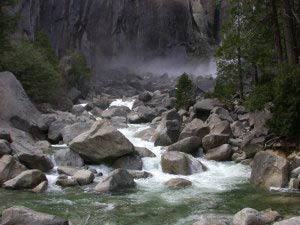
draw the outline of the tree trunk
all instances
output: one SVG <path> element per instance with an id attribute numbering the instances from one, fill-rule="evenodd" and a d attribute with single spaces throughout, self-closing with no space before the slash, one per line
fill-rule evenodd
<path id="1" fill-rule="evenodd" d="M 278 64 L 281 64 L 283 61 L 283 57 L 281 39 L 280 30 L 278 20 L 277 9 L 276 4 L 276 0 L 270 0 L 271 8 L 271 20 L 274 37 L 275 47 L 275 51 Z"/>
<path id="2" fill-rule="evenodd" d="M 286 50 L 288 61 L 289 64 L 296 64 L 296 49 L 294 36 L 293 27 L 293 18 L 291 5 L 289 0 L 281 0 L 281 11 L 283 19 L 284 31 L 285 40 Z"/>

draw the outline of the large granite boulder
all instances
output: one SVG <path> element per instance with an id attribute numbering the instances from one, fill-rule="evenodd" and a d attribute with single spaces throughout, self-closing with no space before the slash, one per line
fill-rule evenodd
<path id="1" fill-rule="evenodd" d="M 229 135 L 219 134 L 209 134 L 202 138 L 202 144 L 203 148 L 207 151 L 207 150 L 215 148 L 224 144 L 228 143 L 229 139 Z"/>
<path id="2" fill-rule="evenodd" d="M 51 215 L 34 211 L 28 208 L 21 206 L 16 206 L 6 209 L 2 212 L 2 217 L 1 224 L 4 225 L 34 225 L 32 224 L 41 225 L 72 225 L 68 221 L 58 217 Z"/>
<path id="3" fill-rule="evenodd" d="M 21 173 L 26 170 L 26 167 L 15 160 L 12 156 L 8 155 L 5 155 L 1 157 L 0 162 L 0 185 L 1 187 L 3 183 L 15 177 Z"/>
<path id="4" fill-rule="evenodd" d="M 11 149 L 8 141 L 3 139 L 0 139 L 0 157 L 7 154 L 10 154 L 12 150 Z"/>
<path id="5" fill-rule="evenodd" d="M 178 140 L 180 132 L 182 119 L 175 109 L 162 113 L 162 119 L 160 123 L 155 131 L 152 139 L 154 142 L 155 146 L 166 146 L 170 145 L 174 143 Z"/>
<path id="6" fill-rule="evenodd" d="M 28 141 L 19 139 L 20 140 L 15 141 L 11 144 L 11 148 L 12 148 L 14 154 L 18 157 L 19 161 L 27 167 L 31 169 L 37 169 L 46 172 L 50 171 L 53 167 L 53 164 L 50 158 L 41 151 L 40 149 L 33 145 Z"/>
<path id="7" fill-rule="evenodd" d="M 227 161 L 231 159 L 232 151 L 232 149 L 230 145 L 228 144 L 224 144 L 220 146 L 213 149 L 208 150 L 205 156 L 205 158 L 209 160 L 220 161 Z"/>
<path id="8" fill-rule="evenodd" d="M 117 158 L 130 153 L 134 153 L 134 147 L 130 141 L 120 132 L 116 129 L 111 126 L 105 121 L 97 121 L 91 128 L 91 129 L 74 138 L 70 144 L 70 149 L 80 154 L 85 160 L 96 163 L 102 162 L 104 159 L 113 158 Z"/>
<path id="9" fill-rule="evenodd" d="M 102 112 L 102 117 L 106 118 L 119 117 L 127 117 L 127 115 L 130 111 L 130 109 L 128 107 L 124 106 L 112 106 Z"/>
<path id="10" fill-rule="evenodd" d="M 42 182 L 45 181 L 47 181 L 45 174 L 38 170 L 28 170 L 21 173 L 17 176 L 12 179 L 8 180 L 9 181 L 4 182 L 3 187 L 6 189 L 18 189 L 16 190 L 30 189 L 34 188 Z"/>
<path id="11" fill-rule="evenodd" d="M 94 179 L 94 175 L 91 171 L 87 170 L 80 170 L 76 172 L 73 176 L 73 178 L 77 181 L 79 185 L 86 185 L 92 183 Z"/>
<path id="12" fill-rule="evenodd" d="M 200 138 L 195 136 L 191 137 L 189 137 L 181 140 L 167 147 L 167 151 L 177 151 L 191 154 L 192 153 L 197 153 L 202 144 L 202 142 Z"/>
<path id="13" fill-rule="evenodd" d="M 300 223 L 300 217 L 292 217 L 292 218 L 277 222 L 272 225 L 299 225 Z"/>
<path id="14" fill-rule="evenodd" d="M 260 212 L 254 209 L 250 208 L 245 208 L 243 209 L 234 215 L 233 220 L 233 224 L 236 225 L 265 225 L 270 224 L 277 220 L 280 216 L 280 214 L 276 211 L 264 211 Z"/>
<path id="15" fill-rule="evenodd" d="M 128 154 L 130 155 L 126 155 L 119 158 L 115 161 L 114 162 L 112 166 L 113 166 L 113 168 L 117 169 L 119 168 L 131 170 L 142 170 L 143 163 L 141 158 L 139 155 L 135 154 Z"/>
<path id="16" fill-rule="evenodd" d="M 38 131 L 38 126 L 37 122 L 41 114 L 32 103 L 28 97 L 21 84 L 11 72 L 0 72 L 0 97 L 1 95 L 0 102 L 0 120 L 10 122 L 14 126 L 19 129 L 23 130 L 27 132 L 35 132 L 36 128 Z"/>
<path id="17" fill-rule="evenodd" d="M 271 187 L 285 187 L 288 185 L 289 177 L 289 165 L 288 161 L 284 158 L 280 156 L 266 152 L 262 151 L 257 153 L 254 158 L 251 175 L 250 180 L 253 184 L 268 188 Z"/>
<path id="18" fill-rule="evenodd" d="M 163 172 L 171 174 L 186 175 L 190 175 L 196 173 L 202 172 L 206 170 L 206 168 L 200 161 L 193 157 L 187 154 L 180 152 L 171 152 L 165 151 L 161 157 L 161 164 Z"/>
<path id="19" fill-rule="evenodd" d="M 82 133 L 83 133 L 90 129 L 94 122 L 79 122 L 77 123 L 65 126 L 62 130 L 61 132 L 64 143 L 68 144 L 70 142 L 76 137 Z"/>
<path id="20" fill-rule="evenodd" d="M 186 124 L 184 128 L 180 134 L 179 139 L 180 140 L 181 140 L 188 137 L 196 136 L 200 138 L 201 139 L 210 132 L 210 128 L 201 120 L 196 118 L 197 119 L 192 120 L 190 123 Z"/>
<path id="21" fill-rule="evenodd" d="M 121 169 L 116 169 L 107 175 L 107 177 L 102 180 L 95 188 L 95 191 L 98 192 L 106 193 L 109 192 L 117 192 L 125 190 L 134 188 L 136 185 L 133 178 L 127 170 Z"/>
<path id="22" fill-rule="evenodd" d="M 213 108 L 218 107 L 222 107 L 225 105 L 217 99 L 202 99 L 204 100 L 197 101 L 193 108 L 194 108 L 194 111 L 198 119 L 199 118 L 205 120 L 207 119 L 211 112 Z"/>
<path id="23" fill-rule="evenodd" d="M 127 115 L 128 121 L 130 123 L 136 124 L 139 123 L 147 123 L 152 121 L 158 114 L 155 110 L 155 109 L 145 106 L 139 106 L 135 108 L 134 108 L 132 112 Z"/>
<path id="24" fill-rule="evenodd" d="M 181 178 L 174 178 L 169 180 L 164 184 L 169 188 L 175 189 L 178 188 L 184 188 L 192 185 L 192 182 L 188 180 Z"/>
<path id="25" fill-rule="evenodd" d="M 146 157 L 156 157 L 156 155 L 150 150 L 144 147 L 136 147 L 135 145 L 135 151 L 141 158 Z"/>
<path id="26" fill-rule="evenodd" d="M 84 166 L 84 162 L 80 155 L 78 153 L 71 150 L 67 148 L 68 149 L 62 149 L 55 152 L 54 157 L 55 161 L 58 167 L 59 166 L 78 167 L 80 167 Z"/>

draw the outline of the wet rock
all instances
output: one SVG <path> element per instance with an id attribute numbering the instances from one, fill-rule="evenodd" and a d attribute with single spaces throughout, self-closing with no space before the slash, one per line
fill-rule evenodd
<path id="1" fill-rule="evenodd" d="M 83 133 L 90 129 L 94 122 L 80 122 L 70 125 L 66 125 L 61 131 L 61 133 L 64 143 L 68 144 L 70 142 L 76 137 L 82 133 Z"/>
<path id="2" fill-rule="evenodd" d="M 116 160 L 113 164 L 113 168 L 117 169 L 119 168 L 133 170 L 142 170 L 143 163 L 140 156 L 135 154 L 131 154 L 129 155 L 123 156 Z"/>
<path id="3" fill-rule="evenodd" d="M 35 187 L 44 181 L 47 181 L 45 174 L 38 170 L 28 170 L 23 172 L 14 178 L 7 181 L 3 184 L 3 187 L 6 189 L 16 189 L 20 190 L 25 189 L 31 189 Z"/>
<path id="4" fill-rule="evenodd" d="M 57 170 L 59 174 L 64 174 L 69 176 L 73 176 L 75 173 L 79 171 L 79 168 L 68 167 L 64 166 L 59 166 L 58 165 Z"/>
<path id="5" fill-rule="evenodd" d="M 51 160 L 39 149 L 30 143 L 25 140 L 18 140 L 18 142 L 13 142 L 11 145 L 12 150 L 13 148 L 13 153 L 16 154 L 20 162 L 26 166 L 31 169 L 37 169 L 46 172 L 50 171 L 53 167 L 53 164 Z"/>
<path id="6" fill-rule="evenodd" d="M 174 178 L 169 180 L 164 184 L 169 188 L 182 188 L 187 187 L 192 185 L 192 182 L 188 180 L 181 178 Z"/>
<path id="7" fill-rule="evenodd" d="M 31 190 L 36 193 L 41 193 L 46 191 L 48 186 L 48 181 L 44 181 L 42 182 L 34 188 Z"/>
<path id="8" fill-rule="evenodd" d="M 290 189 L 297 189 L 297 191 L 300 187 L 300 179 L 296 178 L 291 178 L 288 186 Z"/>
<path id="9" fill-rule="evenodd" d="M 31 224 L 42 225 L 72 225 L 68 221 L 58 217 L 51 215 L 34 211 L 28 208 L 26 208 L 22 206 L 15 206 L 10 208 L 6 209 L 2 212 L 2 220 L 1 224 L 4 225 L 27 225 Z"/>
<path id="10" fill-rule="evenodd" d="M 127 170 L 121 169 L 116 169 L 107 175 L 107 177 L 103 179 L 103 181 L 98 184 L 95 188 L 95 191 L 98 192 L 106 193 L 109 192 L 117 192 L 125 190 L 134 188 L 136 185 L 133 178 Z"/>
<path id="11" fill-rule="evenodd" d="M 187 154 L 180 152 L 171 152 L 165 151 L 161 157 L 161 164 L 163 172 L 172 174 L 189 175 L 196 173 L 202 172 L 206 170 L 206 168 L 200 161 L 193 157 Z"/>
<path id="12" fill-rule="evenodd" d="M 198 119 L 199 118 L 205 120 L 206 120 L 209 115 L 211 111 L 214 107 L 223 107 L 224 104 L 222 103 L 217 99 L 206 99 L 198 101 L 197 102 L 194 106 L 194 111 Z"/>
<path id="13" fill-rule="evenodd" d="M 223 145 L 222 145 L 213 149 L 208 150 L 207 154 L 206 152 L 205 158 L 209 160 L 220 161 L 227 161 L 231 159 L 232 151 L 231 145 L 225 144 Z"/>
<path id="14" fill-rule="evenodd" d="M 80 154 L 85 160 L 90 161 L 96 163 L 102 163 L 103 159 L 110 158 L 116 158 L 134 152 L 134 147 L 128 139 L 120 132 L 116 129 L 111 126 L 105 121 L 97 121 L 87 132 L 83 133 L 71 141 L 70 145 L 70 149 Z"/>
<path id="15" fill-rule="evenodd" d="M 278 222 L 277 222 L 272 225 L 299 225 L 300 223 L 300 217 L 292 217 L 292 218 Z"/>
<path id="16" fill-rule="evenodd" d="M 79 154 L 69 149 L 63 149 L 56 151 L 54 155 L 55 161 L 58 167 L 59 166 L 76 167 L 80 167 L 84 166 L 84 162 L 82 158 L 81 158 Z"/>
<path id="17" fill-rule="evenodd" d="M 76 179 L 74 178 L 66 178 L 64 179 L 57 179 L 56 184 L 57 185 L 63 187 L 73 187 L 79 185 Z"/>
<path id="18" fill-rule="evenodd" d="M 130 110 L 128 107 L 124 106 L 112 106 L 102 112 L 102 117 L 106 118 L 110 118 L 118 116 L 119 117 L 123 117 L 127 118 L 127 114 L 131 111 Z"/>
<path id="19" fill-rule="evenodd" d="M 167 151 L 175 151 L 187 153 L 196 153 L 199 149 L 201 146 L 202 142 L 200 138 L 195 136 L 193 137 L 189 137 L 181 140 L 167 147 Z"/>
<path id="20" fill-rule="evenodd" d="M 7 154 L 10 154 L 12 150 L 11 149 L 9 145 L 9 142 L 7 140 L 1 139 L 0 140 L 0 157 Z"/>
<path id="21" fill-rule="evenodd" d="M 12 157 L 12 156 L 9 155 L 5 155 L 1 157 L 0 162 L 0 185 L 1 187 L 3 183 L 9 180 L 14 178 L 21 173 L 26 170 L 26 167 L 21 164 Z"/>
<path id="22" fill-rule="evenodd" d="M 266 152 L 259 152 L 255 155 L 251 174 L 250 180 L 253 184 L 269 188 L 270 187 L 285 187 L 288 185 L 289 173 L 289 166 L 288 162 L 285 158 Z"/>
<path id="23" fill-rule="evenodd" d="M 196 136 L 202 139 L 202 138 L 210 132 L 210 128 L 201 120 L 196 118 L 197 119 L 191 120 L 193 121 L 187 124 L 186 125 L 180 134 L 179 139 L 180 140 L 181 140 L 188 137 Z"/>
<path id="24" fill-rule="evenodd" d="M 155 129 L 151 127 L 148 128 L 139 132 L 134 135 L 134 137 L 139 138 L 143 139 L 141 140 L 149 141 L 151 140 L 153 135 L 155 131 Z"/>
<path id="25" fill-rule="evenodd" d="M 143 179 L 148 178 L 154 176 L 150 173 L 145 171 L 133 170 L 127 170 L 130 175 L 135 179 Z"/>
<path id="26" fill-rule="evenodd" d="M 156 155 L 150 150 L 144 147 L 136 147 L 135 145 L 135 151 L 139 156 L 143 158 L 144 157 L 156 157 Z"/>
<path id="27" fill-rule="evenodd" d="M 175 109 L 164 112 L 162 116 L 162 120 L 155 131 L 152 141 L 153 139 L 155 146 L 166 146 L 170 145 L 174 143 L 178 140 L 180 132 L 181 126 L 181 118 L 180 116 Z"/>
<path id="28" fill-rule="evenodd" d="M 224 144 L 228 143 L 229 139 L 229 137 L 228 135 L 220 134 L 209 134 L 204 137 L 203 137 L 202 141 L 202 145 L 205 150 L 207 150 L 215 148 Z"/>
<path id="29" fill-rule="evenodd" d="M 91 171 L 87 170 L 80 170 L 76 172 L 73 176 L 73 178 L 77 181 L 79 185 L 86 185 L 92 183 L 94 179 L 94 175 Z"/>
<path id="30" fill-rule="evenodd" d="M 254 209 L 250 208 L 244 208 L 244 209 L 235 214 L 233 218 L 233 224 L 236 225 L 266 225 L 271 223 L 278 219 L 280 216 L 280 214 L 278 212 L 274 211 L 266 211 L 260 212 Z"/>

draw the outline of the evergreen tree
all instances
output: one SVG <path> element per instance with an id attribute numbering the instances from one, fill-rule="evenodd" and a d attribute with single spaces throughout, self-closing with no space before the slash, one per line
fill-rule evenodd
<path id="1" fill-rule="evenodd" d="M 186 109 L 193 104 L 195 97 L 195 93 L 193 83 L 192 81 L 186 73 L 182 74 L 184 75 L 181 75 L 178 81 L 176 88 L 176 106 L 178 110 L 181 109 Z"/>

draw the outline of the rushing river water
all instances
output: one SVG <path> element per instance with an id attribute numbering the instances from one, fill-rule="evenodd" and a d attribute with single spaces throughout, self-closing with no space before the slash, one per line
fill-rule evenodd
<path id="1" fill-rule="evenodd" d="M 57 215 L 71 220 L 74 225 L 152 225 L 191 224 L 203 215 L 216 214 L 225 216 L 231 215 L 245 207 L 251 207 L 261 210 L 269 208 L 275 209 L 285 215 L 300 215 L 300 195 L 296 194 L 271 192 L 251 186 L 248 181 L 250 174 L 250 167 L 230 162 L 222 163 L 198 159 L 208 167 L 208 171 L 190 176 L 179 176 L 162 173 L 160 163 L 160 157 L 163 150 L 161 147 L 154 147 L 154 144 L 134 137 L 137 132 L 149 128 L 147 124 L 142 125 L 130 125 L 126 128 L 120 130 L 135 146 L 146 147 L 154 152 L 157 157 L 153 158 L 143 158 L 143 169 L 153 174 L 151 178 L 136 180 L 137 189 L 129 192 L 115 194 L 111 195 L 97 194 L 90 192 L 93 186 L 62 189 L 54 184 L 57 176 L 55 171 L 47 176 L 50 186 L 46 193 L 36 194 L 24 191 L 8 191 L 1 189 L 0 194 L 0 210 L 15 205 L 22 205 L 39 211 Z M 163 183 L 173 177 L 183 177 L 193 182 L 192 186 L 184 189 L 172 190 L 166 188 Z M 91 166 L 104 174 L 109 173 L 112 169 L 102 165 Z"/>

